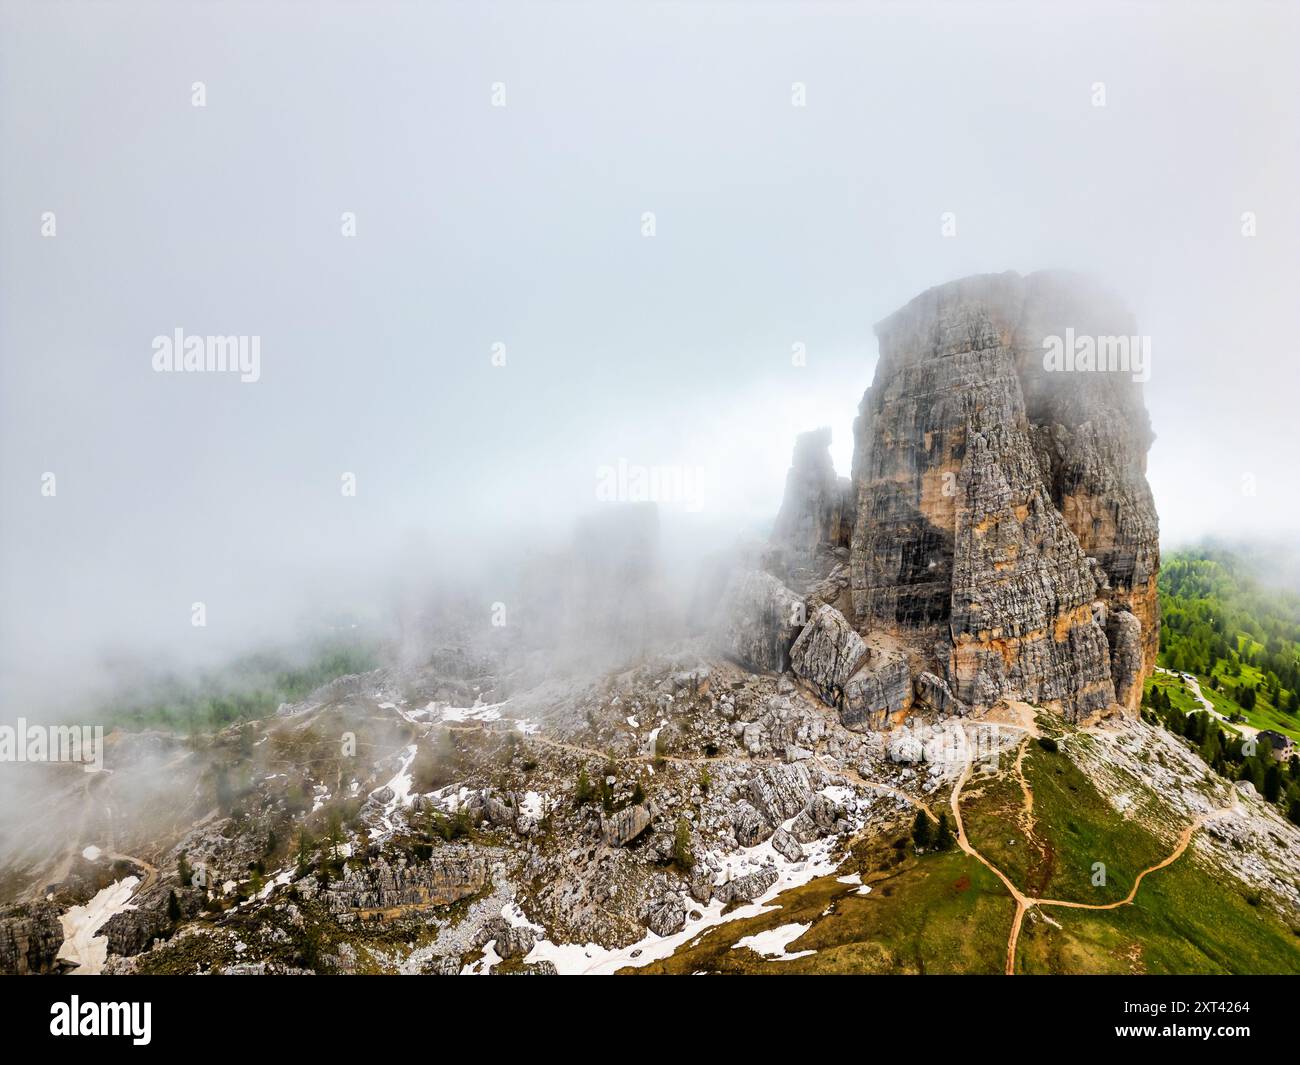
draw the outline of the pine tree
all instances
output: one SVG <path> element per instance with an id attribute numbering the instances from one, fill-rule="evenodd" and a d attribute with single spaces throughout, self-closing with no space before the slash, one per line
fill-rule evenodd
<path id="1" fill-rule="evenodd" d="M 912 834 L 912 838 L 917 851 L 924 851 L 931 843 L 931 831 L 929 818 L 925 811 L 919 809 L 915 819 Z"/>
<path id="2" fill-rule="evenodd" d="M 297 855 L 297 871 L 299 876 L 303 875 L 310 866 L 314 844 L 305 827 L 300 828 Z"/>
<path id="3" fill-rule="evenodd" d="M 948 821 L 947 813 L 941 813 L 939 819 L 934 838 L 934 848 L 938 851 L 948 851 L 954 846 L 954 839 Z"/>
<path id="4" fill-rule="evenodd" d="M 190 887 L 192 878 L 192 869 L 187 860 L 187 852 L 181 850 L 178 860 L 178 873 L 181 885 L 184 887 Z"/>
<path id="5" fill-rule="evenodd" d="M 673 852 L 673 862 L 680 869 L 684 871 L 690 871 L 695 864 L 691 847 L 690 826 L 684 817 L 678 820 L 674 837 Z"/>
<path id="6" fill-rule="evenodd" d="M 1277 802 L 1282 793 L 1282 777 L 1281 766 L 1273 760 L 1265 775 L 1263 793 L 1268 802 Z"/>

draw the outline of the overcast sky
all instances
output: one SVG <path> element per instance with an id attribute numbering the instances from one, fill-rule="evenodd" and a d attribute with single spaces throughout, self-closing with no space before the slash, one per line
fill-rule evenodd
<path id="1" fill-rule="evenodd" d="M 970 273 L 1062 267 L 1093 272 L 1130 303 L 1152 344 L 1150 473 L 1167 545 L 1210 532 L 1292 533 L 1300 527 L 1296 465 L 1300 82 L 1296 5 L 1102 5 L 858 4 L 73 4 L 4 2 L 0 55 L 0 670 L 10 699 L 24 676 L 59 682 L 107 646 L 179 652 L 286 629 L 330 589 L 345 598 L 395 565 L 433 555 L 446 564 L 532 537 L 592 505 L 601 465 L 704 467 L 705 507 L 682 520 L 725 529 L 775 514 L 795 432 L 830 424 L 840 472 L 848 474 L 852 418 L 877 361 L 872 324 L 929 286 Z M 260 379 L 153 372 L 153 337 L 175 330 L 260 337 Z M 191 627 L 191 602 L 207 603 L 208 629 Z M 355 213 L 356 237 L 342 236 L 342 213 Z M 356 474 L 356 497 L 341 494 L 343 473 Z M 956 214 L 956 236 L 941 235 L 943 213 Z M 806 85 L 806 107 L 791 105 L 794 82 Z M 53 472 L 58 494 L 42 495 L 42 474 Z"/>

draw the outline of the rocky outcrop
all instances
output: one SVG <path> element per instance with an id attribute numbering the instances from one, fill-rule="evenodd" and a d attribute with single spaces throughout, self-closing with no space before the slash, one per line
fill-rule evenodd
<path id="1" fill-rule="evenodd" d="M 501 918 L 497 918 L 484 925 L 477 937 L 483 946 L 492 941 L 496 952 L 501 959 L 522 958 L 531 952 L 537 942 L 537 932 L 532 927 L 525 925 L 514 925 Z"/>
<path id="2" fill-rule="evenodd" d="M 666 937 L 677 933 L 684 927 L 686 916 L 686 906 L 684 900 L 676 894 L 667 894 L 654 900 L 648 905 L 645 917 L 645 922 L 650 931 L 659 936 Z"/>
<path id="3" fill-rule="evenodd" d="M 745 847 L 755 846 L 763 842 L 772 832 L 772 827 L 750 802 L 742 800 L 736 804 L 732 813 L 732 827 L 739 845 Z"/>
<path id="4" fill-rule="evenodd" d="M 790 659 L 792 672 L 809 683 L 824 702 L 831 706 L 839 706 L 846 683 L 867 659 L 868 651 L 866 644 L 840 612 L 830 605 L 822 605 L 813 614 L 791 648 Z"/>
<path id="5" fill-rule="evenodd" d="M 473 895 L 483 889 L 488 881 L 487 860 L 471 848 L 448 848 L 435 852 L 430 862 L 390 864 L 381 858 L 367 864 L 348 867 L 341 878 L 331 882 L 321 894 L 331 911 L 341 913 L 356 910 L 375 912 L 400 908 L 445 905 Z"/>
<path id="6" fill-rule="evenodd" d="M 829 452 L 831 432 L 828 427 L 800 434 L 796 440 L 791 467 L 787 475 L 784 497 L 772 534 L 772 543 L 786 553 L 789 564 L 795 567 L 812 559 L 820 548 L 849 547 L 856 499 L 849 479 L 837 476 Z"/>
<path id="7" fill-rule="evenodd" d="M 766 820 L 769 824 L 775 826 L 800 813 L 812 798 L 812 789 L 808 771 L 801 763 L 765 766 L 752 776 L 749 783 L 749 799 L 753 806 Z"/>
<path id="8" fill-rule="evenodd" d="M 877 326 L 881 352 L 874 383 L 863 398 L 855 428 L 854 481 L 858 495 L 850 563 L 854 624 L 860 632 L 886 632 L 916 650 L 962 704 L 986 705 L 1006 696 L 1054 706 L 1074 720 L 1119 704 L 1134 713 L 1142 684 L 1133 682 L 1152 668 L 1158 635 L 1154 582 L 1158 564 L 1157 523 L 1143 469 L 1151 436 L 1139 386 L 1128 372 L 1053 373 L 1043 367 L 1045 337 L 1133 335 L 1130 316 L 1088 284 L 1067 274 L 1007 274 L 971 277 L 927 291 Z M 1097 599 L 1128 611 L 1139 624 L 1115 635 L 1141 644 L 1140 665 L 1124 650 L 1131 674 L 1118 693 L 1112 667 L 1116 651 L 1091 606 Z"/>
<path id="9" fill-rule="evenodd" d="M 0 975 L 18 975 L 48 973 L 56 968 L 55 958 L 63 942 L 64 936 L 57 909 L 49 902 L 39 902 L 10 910 L 0 918 Z"/>
<path id="10" fill-rule="evenodd" d="M 601 832 L 602 840 L 607 846 L 616 847 L 625 846 L 636 838 L 649 827 L 652 819 L 649 809 L 642 805 L 633 805 L 616 812 L 609 817 L 601 819 Z"/>
<path id="11" fill-rule="evenodd" d="M 1134 614 L 1124 609 L 1109 611 L 1105 625 L 1111 653 L 1111 671 L 1117 699 L 1124 707 L 1140 705 L 1145 675 L 1144 669 L 1145 655 L 1142 624 Z"/>
<path id="12" fill-rule="evenodd" d="M 773 867 L 765 867 L 755 871 L 732 879 L 723 884 L 715 885 L 713 889 L 713 898 L 721 901 L 724 905 L 735 902 L 751 902 L 760 897 L 776 882 L 779 876 L 778 871 Z"/>
<path id="13" fill-rule="evenodd" d="M 846 727 L 854 729 L 882 730 L 894 719 L 905 714 L 914 701 L 910 670 L 905 659 L 898 656 L 885 658 L 858 673 L 846 684 L 839 718 Z"/>
<path id="14" fill-rule="evenodd" d="M 772 845 L 775 850 L 790 862 L 798 862 L 803 860 L 804 855 L 801 843 L 789 832 L 784 829 L 779 829 L 772 835 Z"/>
<path id="15" fill-rule="evenodd" d="M 949 716 L 953 715 L 964 716 L 969 709 L 954 696 L 946 683 L 930 671 L 922 671 L 917 676 L 914 682 L 915 701 L 934 713 Z"/>
<path id="16" fill-rule="evenodd" d="M 144 950 L 156 939 L 164 937 L 170 925 L 166 915 L 144 909 L 130 909 L 113 914 L 103 925 L 100 933 L 107 937 L 108 953 L 121 956 L 132 956 Z"/>
<path id="17" fill-rule="evenodd" d="M 713 640 L 720 652 L 754 672 L 784 672 L 789 664 L 790 648 L 804 623 L 804 602 L 770 574 L 757 570 L 742 570 L 734 574 L 723 597 Z"/>

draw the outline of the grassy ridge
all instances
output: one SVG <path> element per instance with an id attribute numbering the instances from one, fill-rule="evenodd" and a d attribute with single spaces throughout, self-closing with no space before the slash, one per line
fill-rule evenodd
<path id="1" fill-rule="evenodd" d="M 901 846 L 862 857 L 863 881 L 873 886 L 870 895 L 858 895 L 858 887 L 838 883 L 835 877 L 823 877 L 782 894 L 776 901 L 779 908 L 760 916 L 717 926 L 666 959 L 629 972 L 686 974 L 701 971 L 732 973 L 793 974 L 870 973 L 874 974 L 999 973 L 1004 969 L 1007 937 L 1015 905 L 996 877 L 975 860 L 958 851 L 914 856 L 908 843 Z M 766 958 L 747 948 L 732 949 L 740 938 L 793 922 L 812 926 L 785 949 L 790 953 L 814 949 L 816 954 L 787 960 Z"/>
<path id="2" fill-rule="evenodd" d="M 1085 911 L 1054 907 L 1041 912 L 1059 927 L 1044 919 L 1026 923 L 1018 945 L 1018 971 L 1028 973 L 1300 974 L 1300 936 L 1265 907 L 1253 904 L 1244 886 L 1232 879 L 1209 876 L 1186 854 L 1175 863 L 1144 878 L 1135 903 L 1106 911 Z"/>
<path id="3" fill-rule="evenodd" d="M 1017 948 L 1017 971 L 1032 973 L 1173 973 L 1300 972 L 1300 936 L 1235 878 L 1213 876 L 1197 864 L 1190 848 L 1173 864 L 1144 876 L 1134 903 L 1103 911 L 1041 906 L 1027 917 Z M 1149 830 L 1143 817 L 1124 818 L 1064 750 L 1050 753 L 1031 743 L 1024 758 L 1024 773 L 1033 793 L 1032 835 L 1019 822 L 1024 799 L 1010 759 L 1006 759 L 995 777 L 970 782 L 961 806 L 969 840 L 1029 896 L 1103 905 L 1125 899 L 1139 873 L 1169 856 L 1174 842 Z M 1062 747 L 1090 741 L 1079 733 L 1067 737 Z M 1105 883 L 1094 883 L 1097 862 L 1105 865 Z M 1141 805 L 1140 785 L 1134 781 L 1134 808 Z"/>

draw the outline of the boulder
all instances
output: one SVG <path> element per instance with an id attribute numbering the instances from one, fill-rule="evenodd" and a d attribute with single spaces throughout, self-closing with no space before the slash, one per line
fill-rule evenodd
<path id="1" fill-rule="evenodd" d="M 495 950 L 502 959 L 507 959 L 526 956 L 532 950 L 535 945 L 537 937 L 535 930 L 527 926 L 515 926 L 507 923 L 496 938 Z"/>
<path id="2" fill-rule="evenodd" d="M 772 841 L 773 848 L 790 862 L 797 862 L 802 860 L 804 856 L 801 844 L 787 830 L 779 829 L 773 834 Z"/>
<path id="3" fill-rule="evenodd" d="M 917 675 L 914 684 L 915 702 L 935 713 L 950 716 L 965 716 L 968 711 L 967 706 L 955 697 L 946 683 L 936 675 L 928 671 L 923 671 Z"/>
<path id="4" fill-rule="evenodd" d="M 494 970 L 493 975 L 558 975 L 558 970 L 554 963 L 548 960 L 543 960 L 523 965 L 500 973 Z"/>
<path id="5" fill-rule="evenodd" d="M 715 885 L 713 895 L 725 904 L 735 902 L 751 902 L 760 897 L 777 881 L 779 875 L 777 869 L 769 866 L 732 879 L 721 885 Z"/>
<path id="6" fill-rule="evenodd" d="M 762 843 L 772 833 L 772 826 L 751 803 L 742 800 L 735 805 L 732 814 L 732 824 L 738 843 L 744 847 L 751 847 Z"/>
<path id="7" fill-rule="evenodd" d="M 707 904 L 713 896 L 713 872 L 698 864 L 692 872 L 688 882 L 688 889 L 692 898 L 703 905 Z"/>
<path id="8" fill-rule="evenodd" d="M 750 779 L 748 793 L 750 801 L 770 825 L 778 825 L 799 813 L 812 798 L 812 790 L 808 770 L 803 763 L 762 766 Z"/>
<path id="9" fill-rule="evenodd" d="M 924 744 L 920 737 L 908 729 L 902 729 L 890 739 L 888 754 L 891 761 L 904 764 L 915 764 L 924 760 L 925 755 Z"/>
<path id="10" fill-rule="evenodd" d="M 733 575 L 723 596 L 713 637 L 714 644 L 720 652 L 753 672 L 783 672 L 788 668 L 790 648 L 803 625 L 804 601 L 770 574 L 757 570 L 740 570 Z"/>
<path id="11" fill-rule="evenodd" d="M 686 908 L 684 900 L 678 895 L 669 893 L 653 900 L 647 908 L 645 915 L 646 926 L 655 934 L 662 937 L 670 936 L 678 932 L 685 926 Z"/>
<path id="12" fill-rule="evenodd" d="M 601 836 L 605 846 L 622 847 L 634 840 L 649 827 L 652 819 L 650 810 L 645 805 L 633 805 L 616 812 L 609 817 L 601 817 Z"/>
<path id="13" fill-rule="evenodd" d="M 839 829 L 839 823 L 844 815 L 844 810 L 824 795 L 816 794 L 807 807 L 791 822 L 790 833 L 800 844 L 809 844 L 820 838 L 836 833 Z"/>
<path id="14" fill-rule="evenodd" d="M 807 682 L 828 706 L 839 706 L 842 700 L 844 687 L 856 671 L 866 662 L 868 655 L 867 645 L 840 611 L 829 605 L 822 605 L 817 609 L 792 645 L 790 656 L 791 672 Z"/>
<path id="15" fill-rule="evenodd" d="M 907 711 L 912 706 L 913 694 L 910 671 L 906 662 L 901 656 L 887 659 L 880 664 L 860 671 L 847 682 L 840 710 L 840 720 L 849 729 L 882 731 L 893 716 Z"/>
<path id="16" fill-rule="evenodd" d="M 489 823 L 495 826 L 513 827 L 516 820 L 516 815 L 514 807 L 499 799 L 489 794 L 485 794 L 482 799 L 484 816 Z"/>

